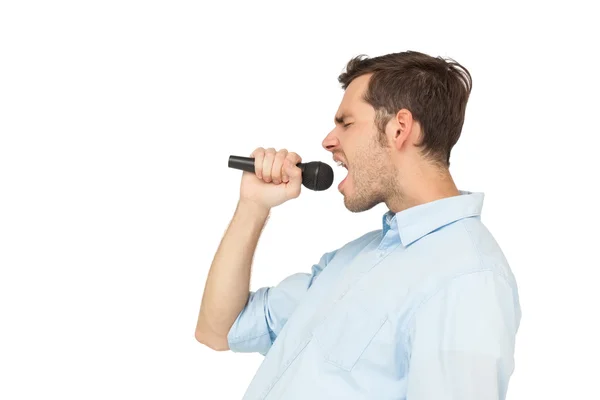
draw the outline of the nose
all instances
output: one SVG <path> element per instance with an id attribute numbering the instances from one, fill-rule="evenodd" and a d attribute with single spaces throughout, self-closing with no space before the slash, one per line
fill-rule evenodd
<path id="1" fill-rule="evenodd" d="M 339 147 L 339 141 L 337 137 L 334 132 L 336 132 L 334 128 L 325 138 L 322 143 L 323 148 L 328 151 L 332 152 Z"/>

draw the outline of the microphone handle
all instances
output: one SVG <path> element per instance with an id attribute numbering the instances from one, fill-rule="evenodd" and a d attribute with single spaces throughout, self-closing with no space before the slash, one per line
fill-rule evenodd
<path id="1" fill-rule="evenodd" d="M 228 163 L 228 167 L 232 168 L 239 169 L 249 172 L 255 172 L 255 158 L 236 156 L 230 155 Z M 298 163 L 297 166 L 301 168 L 302 172 L 304 172 L 304 163 Z"/>

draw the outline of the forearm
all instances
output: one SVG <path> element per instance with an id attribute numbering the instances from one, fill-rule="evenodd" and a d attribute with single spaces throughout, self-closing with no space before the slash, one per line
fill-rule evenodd
<path id="1" fill-rule="evenodd" d="M 215 255 L 207 277 L 196 328 L 196 339 L 210 346 L 226 349 L 226 337 L 235 320 L 246 304 L 249 293 L 252 260 L 256 249 L 257 243 L 267 219 L 270 210 L 248 202 L 239 201 L 235 213 Z"/>

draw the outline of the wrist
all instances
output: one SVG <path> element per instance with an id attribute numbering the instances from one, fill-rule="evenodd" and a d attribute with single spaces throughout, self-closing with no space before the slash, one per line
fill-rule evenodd
<path id="1" fill-rule="evenodd" d="M 262 216 L 266 218 L 269 215 L 271 208 L 267 206 L 262 205 L 251 200 L 244 199 L 240 199 L 237 206 L 238 210 L 252 215 L 258 216 Z"/>

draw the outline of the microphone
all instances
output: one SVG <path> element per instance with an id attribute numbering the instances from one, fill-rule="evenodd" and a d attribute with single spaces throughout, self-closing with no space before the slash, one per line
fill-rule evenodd
<path id="1" fill-rule="evenodd" d="M 297 165 L 302 171 L 302 184 L 309 189 L 317 191 L 327 190 L 333 182 L 333 169 L 327 164 L 322 162 L 314 161 L 307 163 L 298 163 Z M 228 163 L 228 167 L 249 172 L 255 172 L 254 158 L 236 156 L 230 155 Z"/>

